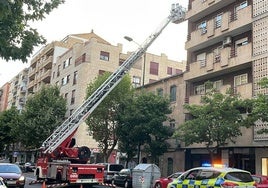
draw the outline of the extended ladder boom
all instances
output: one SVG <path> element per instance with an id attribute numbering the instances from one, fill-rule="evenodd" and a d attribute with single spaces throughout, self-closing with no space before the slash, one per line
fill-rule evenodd
<path id="1" fill-rule="evenodd" d="M 147 49 L 160 34 L 167 25 L 171 22 L 176 23 L 182 23 L 185 19 L 185 12 L 186 12 L 184 8 L 178 4 L 173 4 L 171 9 L 170 14 L 156 31 L 148 37 L 142 45 L 126 59 L 122 65 L 95 91 L 81 106 L 76 109 L 74 113 L 57 128 L 43 143 L 42 146 L 44 149 L 44 153 L 51 153 L 74 132 L 83 121 L 87 118 L 89 114 L 93 112 L 94 110 L 101 102 L 113 89 L 122 79 L 124 76 L 130 69 L 135 62 L 145 53 Z"/>

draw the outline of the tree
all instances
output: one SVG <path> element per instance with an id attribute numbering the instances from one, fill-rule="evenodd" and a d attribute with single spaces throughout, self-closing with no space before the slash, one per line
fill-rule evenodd
<path id="1" fill-rule="evenodd" d="M 121 111 L 119 114 L 118 119 L 119 125 L 117 131 L 118 136 L 119 140 L 120 151 L 126 152 L 129 157 L 133 157 L 133 149 L 138 150 L 139 155 L 140 146 L 144 144 L 145 151 L 149 154 L 151 154 L 153 162 L 156 162 L 159 156 L 166 152 L 169 144 L 165 141 L 173 134 L 169 127 L 163 125 L 164 121 L 168 120 L 168 116 L 171 112 L 169 99 L 161 96 L 156 95 L 150 92 L 146 93 L 142 91 L 143 92 L 138 93 L 131 99 L 129 99 L 120 107 Z"/>
<path id="2" fill-rule="evenodd" d="M 213 154 L 215 150 L 222 146 L 226 145 L 228 140 L 235 143 L 235 137 L 242 135 L 240 128 L 243 126 L 248 127 L 251 125 L 247 118 L 243 118 L 240 111 L 241 107 L 246 109 L 246 105 L 243 100 L 239 99 L 239 95 L 234 95 L 229 91 L 225 94 L 219 93 L 212 89 L 212 90 L 204 95 L 201 99 L 201 105 L 185 105 L 185 108 L 192 117 L 192 119 L 187 121 L 183 124 L 179 126 L 174 135 L 176 137 L 185 143 L 186 146 L 195 143 L 203 143 L 206 147 L 210 154 L 211 160 L 213 160 Z"/>
<path id="3" fill-rule="evenodd" d="M 44 140 L 51 135 L 55 128 L 60 125 L 63 121 L 65 116 L 66 110 L 66 101 L 60 94 L 59 88 L 56 86 L 43 86 L 38 92 L 33 95 L 29 97 L 26 103 L 25 108 L 22 112 L 22 117 L 24 121 L 24 130 L 21 136 L 23 142 L 28 149 L 32 149 L 39 148 Z"/>
<path id="4" fill-rule="evenodd" d="M 253 98 L 253 103 L 252 110 L 251 114 L 250 114 L 252 118 L 256 121 L 258 120 L 264 122 L 268 122 L 268 98 L 267 94 L 258 94 L 256 98 L 254 100 Z M 261 80 L 258 84 L 263 88 L 268 88 L 268 78 L 264 77 L 266 78 L 261 79 Z M 268 129 L 266 128 L 264 128 L 258 131 L 259 134 L 268 133 Z"/>
<path id="5" fill-rule="evenodd" d="M 19 135 L 21 128 L 21 117 L 19 112 L 14 105 L 11 108 L 0 113 L 0 151 L 4 151 L 2 150 L 5 149 L 8 151 L 9 151 L 9 146 L 20 141 L 20 137 Z"/>
<path id="6" fill-rule="evenodd" d="M 116 135 L 117 122 L 115 118 L 118 111 L 118 107 L 122 100 L 126 97 L 131 94 L 132 90 L 131 80 L 129 76 L 125 76 L 121 81 L 106 97 L 100 104 L 87 119 L 86 122 L 89 128 L 89 132 L 98 143 L 100 148 L 101 148 L 104 159 L 104 162 L 107 162 L 109 157 L 117 144 L 118 139 Z M 99 88 L 102 83 L 112 74 L 109 73 L 105 73 L 102 75 L 97 77 L 93 82 L 88 85 L 87 90 L 87 97 L 89 97 L 95 90 Z"/>
<path id="7" fill-rule="evenodd" d="M 0 3 L 0 57 L 6 60 L 21 60 L 25 63 L 32 52 L 35 46 L 37 46 L 41 44 L 45 44 L 46 40 L 34 29 L 29 26 L 29 22 L 41 20 L 54 9 L 58 7 L 58 5 L 64 2 L 64 0 L 8 0 L 1 0 Z"/>

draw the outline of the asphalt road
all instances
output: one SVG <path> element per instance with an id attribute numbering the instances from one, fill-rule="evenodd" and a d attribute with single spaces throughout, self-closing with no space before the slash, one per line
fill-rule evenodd
<path id="1" fill-rule="evenodd" d="M 42 188 L 42 183 L 32 183 L 36 181 L 35 177 L 34 176 L 33 172 L 26 172 L 28 173 L 24 173 L 25 177 L 26 177 L 26 181 L 25 188 Z M 95 188 L 111 188 L 111 186 L 97 185 L 95 186 L 93 187 Z M 53 186 L 53 188 L 58 188 L 63 187 L 68 188 L 66 187 L 70 188 L 70 186 Z M 81 188 L 81 186 L 77 186 L 77 188 Z M 49 184 L 48 187 L 50 187 Z M 74 187 L 73 185 L 72 187 Z M 85 188 L 84 186 L 83 188 Z"/>

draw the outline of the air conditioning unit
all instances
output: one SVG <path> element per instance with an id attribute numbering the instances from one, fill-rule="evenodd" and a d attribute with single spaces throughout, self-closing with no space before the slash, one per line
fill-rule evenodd
<path id="1" fill-rule="evenodd" d="M 223 46 L 231 44 L 232 40 L 231 42 L 231 37 L 229 36 L 227 37 L 223 40 Z"/>

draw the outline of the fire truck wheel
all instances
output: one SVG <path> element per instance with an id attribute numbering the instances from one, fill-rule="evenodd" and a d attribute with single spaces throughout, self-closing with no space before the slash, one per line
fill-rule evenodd
<path id="1" fill-rule="evenodd" d="M 89 148 L 85 146 L 83 146 L 79 148 L 78 152 L 78 156 L 80 160 L 82 160 L 90 158 L 91 152 Z"/>
<path id="2" fill-rule="evenodd" d="M 59 183 L 61 182 L 62 178 L 62 177 L 61 173 L 58 172 L 56 176 L 56 182 Z"/>
<path id="3" fill-rule="evenodd" d="M 37 169 L 36 172 L 35 176 L 36 174 L 36 180 L 40 180 L 39 169 Z"/>

